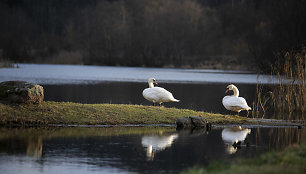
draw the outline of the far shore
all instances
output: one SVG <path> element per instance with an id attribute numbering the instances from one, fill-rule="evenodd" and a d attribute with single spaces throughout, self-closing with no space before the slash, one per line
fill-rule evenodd
<path id="1" fill-rule="evenodd" d="M 275 76 L 267 75 L 259 75 L 253 72 L 249 71 L 225 70 L 201 69 L 184 69 L 162 68 L 126 67 L 106 66 L 73 65 L 38 64 L 37 64 L 18 64 L 18 68 L 0 68 L 0 81 L 8 81 L 21 80 L 42 85 L 59 84 L 86 84 L 106 82 L 138 82 L 147 84 L 147 79 L 154 76 L 158 82 L 165 83 L 191 83 L 195 84 L 212 83 L 223 83 L 228 84 L 232 83 L 249 84 L 255 84 L 259 83 L 264 84 L 277 84 L 279 79 Z M 203 74 L 205 74 L 205 78 L 203 78 Z"/>

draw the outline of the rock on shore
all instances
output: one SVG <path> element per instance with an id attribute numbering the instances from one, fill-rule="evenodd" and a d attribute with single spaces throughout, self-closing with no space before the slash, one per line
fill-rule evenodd
<path id="1" fill-rule="evenodd" d="M 177 127 L 180 128 L 185 128 L 202 127 L 207 128 L 211 127 L 211 124 L 205 119 L 201 117 L 197 116 L 190 116 L 188 117 L 178 118 L 176 122 Z"/>
<path id="2" fill-rule="evenodd" d="M 0 101 L 4 103 L 12 103 L 23 104 L 21 103 L 30 104 L 38 104 L 42 102 L 44 98 L 44 91 L 42 86 L 36 84 L 30 83 L 23 81 L 6 81 L 0 83 Z"/>

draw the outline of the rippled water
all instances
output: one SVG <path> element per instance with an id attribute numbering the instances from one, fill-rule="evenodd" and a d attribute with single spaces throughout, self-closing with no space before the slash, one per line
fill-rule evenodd
<path id="1" fill-rule="evenodd" d="M 122 127 L 92 128 L 40 128 L 18 129 L 10 129 L 2 128 L 0 135 L 0 164 L 1 172 L 8 174 L 23 173 L 23 174 L 48 173 L 53 174 L 58 172 L 63 173 L 176 173 L 196 165 L 206 166 L 215 161 L 232 161 L 241 157 L 246 158 L 257 156 L 264 152 L 282 149 L 292 144 L 305 142 L 305 129 L 287 128 L 237 128 L 239 127 L 214 128 L 208 132 L 202 129 L 177 131 L 172 127 Z M 241 141 L 241 146 L 231 146 L 237 141 Z"/>

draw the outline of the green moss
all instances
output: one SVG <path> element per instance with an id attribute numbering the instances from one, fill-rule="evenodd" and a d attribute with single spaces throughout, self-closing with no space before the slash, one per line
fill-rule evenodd
<path id="1" fill-rule="evenodd" d="M 7 124 L 15 123 L 22 124 L 53 124 L 108 124 L 112 125 L 125 124 L 175 124 L 178 117 L 195 116 L 201 116 L 205 118 L 210 122 L 214 124 L 226 124 L 235 123 L 233 124 L 245 123 L 250 118 L 217 114 L 202 112 L 197 112 L 192 110 L 184 109 L 170 108 L 155 106 L 129 105 L 121 104 L 85 104 L 66 102 L 43 102 L 39 105 L 10 105 L 0 104 L 0 124 Z"/>
<path id="2" fill-rule="evenodd" d="M 246 174 L 244 173 L 252 174 L 263 173 L 263 174 L 267 173 L 272 174 L 299 174 L 306 173 L 306 144 L 301 145 L 297 145 L 289 148 L 281 152 L 272 152 L 263 154 L 257 158 L 245 160 L 239 160 L 231 164 L 224 164 L 216 162 L 205 168 L 203 167 L 196 167 L 183 172 L 183 174 L 204 174 L 208 173 L 217 174 L 228 174 L 232 173 L 239 174 Z"/>

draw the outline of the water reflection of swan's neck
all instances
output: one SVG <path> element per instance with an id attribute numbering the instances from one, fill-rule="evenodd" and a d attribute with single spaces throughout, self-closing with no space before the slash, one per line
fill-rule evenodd
<path id="1" fill-rule="evenodd" d="M 225 149 L 228 154 L 233 154 L 237 152 L 237 148 L 229 144 L 225 143 Z"/>
<path id="2" fill-rule="evenodd" d="M 147 154 L 146 152 L 147 157 L 149 160 L 153 160 L 154 158 L 154 154 L 153 150 L 152 145 L 149 145 L 147 148 Z"/>

